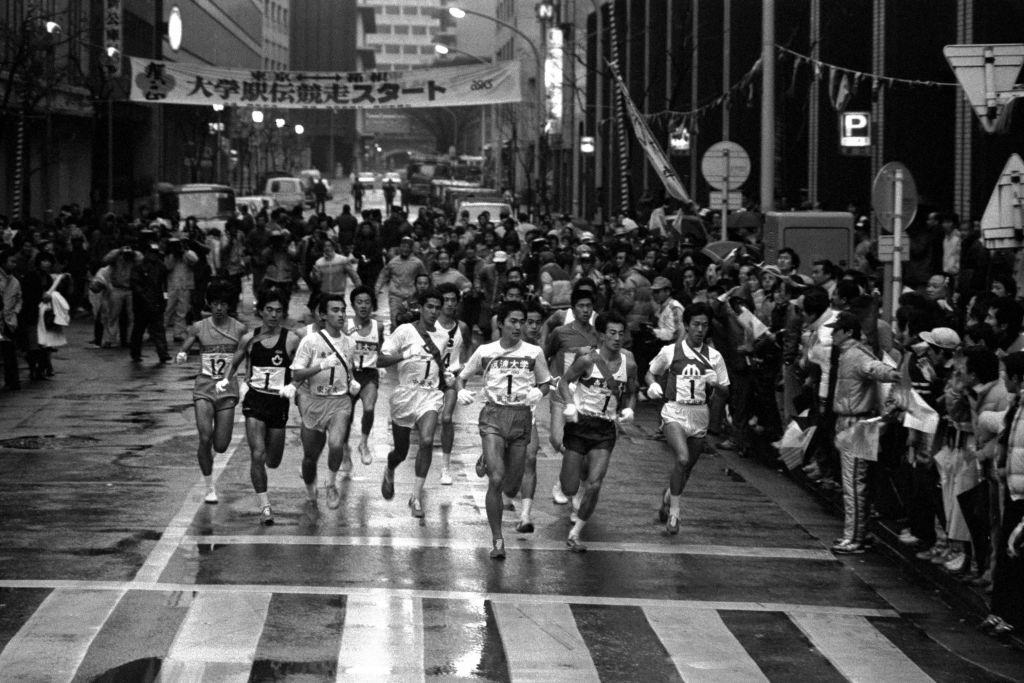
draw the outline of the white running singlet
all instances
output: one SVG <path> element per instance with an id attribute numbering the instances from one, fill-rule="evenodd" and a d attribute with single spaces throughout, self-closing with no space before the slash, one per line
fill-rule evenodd
<path id="1" fill-rule="evenodd" d="M 488 401 L 500 405 L 526 405 L 527 394 L 531 388 L 547 383 L 551 379 L 543 352 L 540 347 L 522 341 L 510 348 L 503 348 L 500 340 L 481 345 L 476 349 L 461 372 L 463 382 L 482 370 L 484 377 L 484 389 Z"/>
<path id="2" fill-rule="evenodd" d="M 355 326 L 347 333 L 354 346 L 354 372 L 366 369 L 373 369 L 377 367 L 377 358 L 380 351 L 380 330 L 378 320 L 371 318 L 370 331 L 365 335 L 361 334 L 359 326 Z"/>

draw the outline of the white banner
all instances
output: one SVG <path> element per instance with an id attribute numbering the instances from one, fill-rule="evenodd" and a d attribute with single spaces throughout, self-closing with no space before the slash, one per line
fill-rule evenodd
<path id="1" fill-rule="evenodd" d="M 643 148 L 651 164 L 657 172 L 669 195 L 685 203 L 691 203 L 691 200 L 661 147 L 654 138 L 645 120 L 634 104 L 615 64 L 609 63 L 613 74 L 626 104 L 636 137 Z"/>
<path id="2" fill-rule="evenodd" d="M 457 106 L 517 103 L 522 100 L 519 62 L 515 61 L 397 71 L 365 72 L 279 72 L 217 68 L 198 64 L 163 62 L 131 57 L 131 100 L 139 102 L 284 108 L 361 109 Z"/>

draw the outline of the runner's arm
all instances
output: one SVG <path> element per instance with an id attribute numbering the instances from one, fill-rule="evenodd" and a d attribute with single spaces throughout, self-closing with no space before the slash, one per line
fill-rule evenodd
<path id="1" fill-rule="evenodd" d="M 225 373 L 224 378 L 230 381 L 234 378 L 238 368 L 247 355 L 249 344 L 254 337 L 256 331 L 251 331 L 246 333 L 241 339 L 231 361 L 230 365 Z"/>
<path id="2" fill-rule="evenodd" d="M 620 413 L 625 409 L 635 410 L 638 385 L 638 369 L 633 356 L 631 352 L 626 351 L 625 361 L 627 364 L 627 378 L 625 386 L 623 390 L 619 404 L 619 411 Z"/>
<path id="3" fill-rule="evenodd" d="M 195 325 L 191 325 L 188 329 L 187 335 L 178 353 L 179 358 L 183 354 L 187 357 L 188 350 L 196 343 L 198 339 Z M 183 360 L 179 362 L 184 362 Z"/>
<path id="4" fill-rule="evenodd" d="M 568 404 L 573 402 L 570 384 L 577 381 L 593 368 L 593 360 L 587 356 L 580 355 L 576 358 L 572 364 L 563 374 L 558 384 L 557 392 L 563 403 Z"/>
<path id="5" fill-rule="evenodd" d="M 465 384 L 468 379 L 481 371 L 482 367 L 482 362 L 477 349 L 466 362 L 457 377 L 456 382 L 456 388 L 459 392 L 465 388 Z"/>

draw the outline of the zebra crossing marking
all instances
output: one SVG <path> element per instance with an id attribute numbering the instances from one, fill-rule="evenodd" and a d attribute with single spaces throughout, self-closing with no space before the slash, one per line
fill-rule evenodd
<path id="1" fill-rule="evenodd" d="M 510 676 L 513 681 L 549 681 L 553 672 L 559 672 L 561 678 L 569 680 L 599 680 L 598 672 L 591 657 L 568 604 L 544 605 L 524 603 L 500 603 L 493 606 L 496 622 L 506 654 Z"/>
<path id="2" fill-rule="evenodd" d="M 767 680 L 754 660 L 731 633 L 716 611 L 708 610 L 680 610 L 668 606 L 644 608 L 644 612 L 652 628 L 670 655 L 676 669 L 684 680 L 720 681 L 763 681 Z"/>
<path id="3" fill-rule="evenodd" d="M 364 594 L 349 597 L 346 602 L 345 621 L 338 657 L 337 681 L 395 680 L 412 681 L 425 681 L 423 635 L 423 612 L 420 600 L 400 595 Z"/>

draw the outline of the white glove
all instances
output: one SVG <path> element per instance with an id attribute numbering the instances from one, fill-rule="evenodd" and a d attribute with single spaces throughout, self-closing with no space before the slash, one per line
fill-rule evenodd
<path id="1" fill-rule="evenodd" d="M 465 388 L 458 391 L 458 403 L 462 405 L 468 405 L 474 402 L 475 398 L 475 393 Z"/>
<path id="2" fill-rule="evenodd" d="M 425 355 L 428 355 L 423 349 L 422 347 L 410 346 L 403 351 L 403 359 L 409 360 L 419 358 Z"/>
<path id="3" fill-rule="evenodd" d="M 664 392 L 661 386 L 656 382 L 652 382 L 647 389 L 647 394 L 648 398 L 653 399 L 660 399 L 664 397 Z"/>
<path id="4" fill-rule="evenodd" d="M 285 384 L 278 392 L 280 397 L 288 399 L 291 399 L 295 397 L 297 391 L 297 387 L 293 384 Z"/>
<path id="5" fill-rule="evenodd" d="M 536 406 L 543 396 L 543 392 L 537 387 L 533 387 L 527 392 L 526 399 L 526 403 L 531 406 Z"/>
<path id="6" fill-rule="evenodd" d="M 578 422 L 578 410 L 577 406 L 573 403 L 569 403 L 563 410 L 563 414 L 566 422 L 573 423 Z"/>
<path id="7" fill-rule="evenodd" d="M 181 351 L 176 354 L 175 359 L 175 364 L 184 364 L 187 360 L 187 352 Z"/>
<path id="8" fill-rule="evenodd" d="M 360 391 L 362 386 L 361 383 L 354 379 L 350 379 L 348 390 L 352 396 L 357 396 Z"/>
<path id="9" fill-rule="evenodd" d="M 215 389 L 217 393 L 221 393 L 226 392 L 228 388 L 230 383 L 230 379 L 224 378 L 215 383 Z"/>
<path id="10" fill-rule="evenodd" d="M 623 409 L 620 413 L 618 420 L 621 423 L 631 423 L 634 419 L 634 410 L 628 407 Z"/>
<path id="11" fill-rule="evenodd" d="M 326 357 L 320 361 L 319 366 L 321 370 L 326 370 L 337 366 L 341 364 L 341 359 L 335 354 L 331 354 Z"/>
<path id="12" fill-rule="evenodd" d="M 449 370 L 445 370 L 443 377 L 445 384 L 449 388 L 454 386 L 455 381 L 456 377 L 454 373 Z"/>

